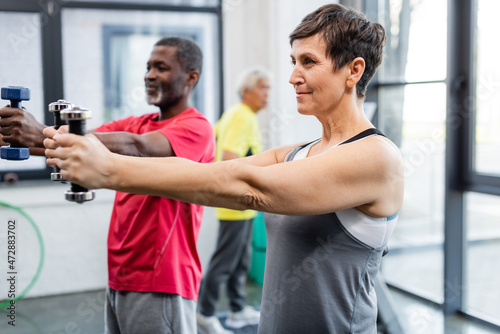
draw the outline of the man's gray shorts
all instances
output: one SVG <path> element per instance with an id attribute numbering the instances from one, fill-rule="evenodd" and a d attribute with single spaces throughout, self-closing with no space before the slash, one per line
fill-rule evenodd
<path id="1" fill-rule="evenodd" d="M 105 315 L 105 334 L 133 334 L 137 333 L 146 334 L 169 334 L 196 333 L 196 305 L 195 301 L 183 298 L 179 295 L 166 293 L 150 292 L 117 291 L 108 287 L 106 292 Z"/>

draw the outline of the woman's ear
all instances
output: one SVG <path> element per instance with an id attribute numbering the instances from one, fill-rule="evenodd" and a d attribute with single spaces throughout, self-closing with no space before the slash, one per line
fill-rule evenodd
<path id="1" fill-rule="evenodd" d="M 349 74 L 347 78 L 346 84 L 349 88 L 353 88 L 361 78 L 364 72 L 365 68 L 365 62 L 363 58 L 361 57 L 357 57 L 347 65 L 349 70 Z"/>

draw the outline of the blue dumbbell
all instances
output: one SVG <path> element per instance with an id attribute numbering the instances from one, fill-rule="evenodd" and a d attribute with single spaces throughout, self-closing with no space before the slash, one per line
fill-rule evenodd
<path id="1" fill-rule="evenodd" d="M 10 100 L 10 108 L 21 108 L 21 101 L 30 100 L 30 92 L 29 88 L 13 86 L 6 87 L 1 87 L 1 99 L 6 100 Z M 17 147 L 12 145 L 10 146 L 4 146 L 0 148 L 0 153 L 1 159 L 12 160 L 25 160 L 29 158 L 29 148 L 25 147 Z"/>

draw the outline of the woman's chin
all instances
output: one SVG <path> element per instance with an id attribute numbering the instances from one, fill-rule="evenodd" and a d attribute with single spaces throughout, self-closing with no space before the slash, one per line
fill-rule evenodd
<path id="1" fill-rule="evenodd" d="M 298 113 L 302 115 L 311 115 L 311 114 L 310 110 L 309 110 L 305 108 L 299 108 L 301 107 L 297 108 Z"/>

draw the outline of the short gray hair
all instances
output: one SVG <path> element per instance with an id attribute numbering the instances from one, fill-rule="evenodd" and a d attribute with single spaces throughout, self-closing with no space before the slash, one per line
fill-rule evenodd
<path id="1" fill-rule="evenodd" d="M 270 80 L 270 76 L 264 68 L 260 67 L 253 67 L 243 72 L 240 76 L 237 92 L 240 98 L 243 98 L 243 92 L 246 90 L 250 90 L 254 88 L 257 84 L 259 80 L 264 79 Z"/>
<path id="2" fill-rule="evenodd" d="M 187 38 L 177 37 L 165 37 L 156 42 L 155 46 L 168 46 L 177 47 L 176 56 L 177 60 L 181 66 L 182 70 L 186 73 L 188 73 L 193 70 L 198 71 L 200 75 L 202 71 L 203 57 L 202 52 L 199 46 L 192 40 Z"/>

